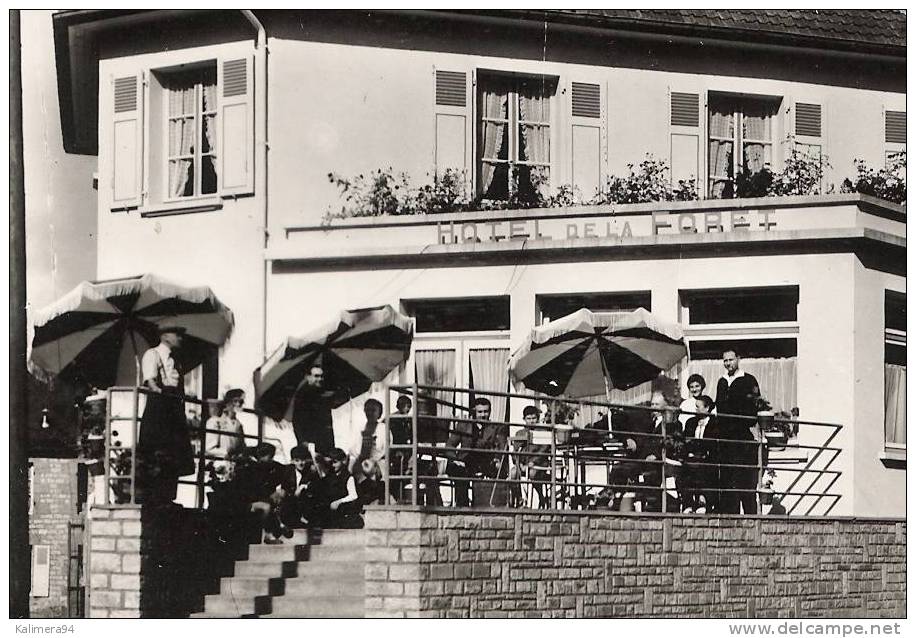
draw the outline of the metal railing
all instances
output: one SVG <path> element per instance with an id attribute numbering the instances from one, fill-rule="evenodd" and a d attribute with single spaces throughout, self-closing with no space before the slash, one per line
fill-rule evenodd
<path id="1" fill-rule="evenodd" d="M 383 405 L 390 433 L 400 418 L 401 434 L 388 442 L 384 470 L 386 504 L 456 505 L 467 491 L 474 491 L 473 507 L 533 507 L 533 496 L 538 495 L 538 508 L 583 509 L 609 506 L 671 512 L 683 510 L 686 497 L 701 494 L 709 512 L 738 513 L 735 500 L 758 513 L 774 494 L 788 515 L 828 515 L 843 495 L 831 491 L 843 472 L 835 467 L 843 449 L 832 445 L 842 428 L 840 424 L 762 417 L 726 414 L 712 415 L 721 429 L 701 438 L 683 436 L 680 415 L 707 416 L 670 407 L 659 409 L 600 401 L 557 399 L 549 396 L 414 384 L 387 386 Z M 610 415 L 608 430 L 571 426 L 563 415 L 588 410 Z M 481 421 L 474 419 L 470 407 L 478 396 L 506 406 L 505 417 Z M 508 421 L 510 405 L 520 412 L 519 405 L 546 405 L 544 421 L 534 424 Z M 407 395 L 413 404 L 409 414 L 392 414 L 393 398 Z M 797 435 L 770 443 L 762 431 L 769 426 Z M 715 451 L 709 458 L 691 457 L 689 450 L 704 446 Z M 549 443 L 533 448 L 534 432 L 540 432 L 542 442 L 549 436 Z M 590 480 L 596 467 L 603 467 L 605 480 Z M 637 427 L 631 422 L 654 423 L 651 428 Z M 524 438 L 511 438 L 512 433 L 525 432 Z"/>
<path id="2" fill-rule="evenodd" d="M 103 459 L 104 463 L 104 504 L 115 506 L 132 506 L 137 504 L 137 447 L 142 416 L 140 409 L 140 395 L 154 395 L 164 400 L 180 402 L 184 413 L 188 404 L 202 406 L 216 400 L 198 398 L 190 395 L 181 396 L 154 393 L 146 388 L 128 386 L 124 387 L 112 387 L 106 390 L 106 403 Z M 264 419 L 258 411 L 241 407 L 240 412 L 253 415 L 258 419 L 258 431 L 256 435 L 240 434 L 205 427 L 207 420 L 202 414 L 197 425 L 189 424 L 188 430 L 189 438 L 197 443 L 194 453 L 195 467 L 192 478 L 178 478 L 178 485 L 195 485 L 194 508 L 205 508 L 208 462 L 225 460 L 225 458 L 207 453 L 207 434 L 240 438 L 257 444 L 264 440 Z M 115 399 L 119 395 L 130 396 L 130 406 L 126 414 L 114 413 Z M 113 427 L 120 422 L 128 424 L 130 436 L 123 436 Z"/>

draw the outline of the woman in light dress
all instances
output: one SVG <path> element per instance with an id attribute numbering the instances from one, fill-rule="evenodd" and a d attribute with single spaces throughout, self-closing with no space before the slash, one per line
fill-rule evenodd
<path id="1" fill-rule="evenodd" d="M 244 390 L 239 389 L 231 389 L 226 392 L 217 413 L 209 418 L 206 425 L 208 431 L 206 436 L 207 444 L 206 452 L 208 457 L 217 462 L 226 460 L 235 452 L 245 448 L 242 425 L 238 419 L 238 412 L 244 404 L 245 398 Z"/>

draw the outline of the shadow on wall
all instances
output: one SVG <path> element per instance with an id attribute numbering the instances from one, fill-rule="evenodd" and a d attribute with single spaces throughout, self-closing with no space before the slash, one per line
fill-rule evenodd
<path id="1" fill-rule="evenodd" d="M 219 577 L 230 574 L 235 560 L 243 556 L 249 541 L 247 524 L 215 519 L 205 511 L 189 510 L 174 506 L 153 507 L 145 506 L 142 513 L 140 615 L 144 618 L 185 618 L 194 612 L 202 610 L 205 594 L 218 591 Z"/>

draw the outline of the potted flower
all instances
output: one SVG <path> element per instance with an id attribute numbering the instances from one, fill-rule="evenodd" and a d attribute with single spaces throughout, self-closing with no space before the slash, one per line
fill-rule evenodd
<path id="1" fill-rule="evenodd" d="M 757 421 L 760 432 L 771 449 L 782 449 L 786 446 L 791 435 L 790 430 L 791 426 L 784 417 L 784 413 L 774 414 L 771 404 L 765 398 L 760 397 L 757 402 Z"/>

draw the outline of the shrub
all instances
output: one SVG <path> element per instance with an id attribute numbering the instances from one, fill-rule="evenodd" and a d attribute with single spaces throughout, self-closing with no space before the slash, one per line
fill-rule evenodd
<path id="1" fill-rule="evenodd" d="M 668 168 L 664 161 L 654 159 L 650 154 L 637 167 L 628 163 L 629 174 L 623 177 L 611 176 L 607 179 L 606 186 L 603 192 L 599 193 L 591 203 L 605 204 L 643 203 L 661 201 L 690 201 L 698 199 L 695 180 L 680 180 L 676 188 L 671 185 Z"/>
<path id="2" fill-rule="evenodd" d="M 789 142 L 792 149 L 789 157 L 785 160 L 783 170 L 772 175 L 766 194 L 776 196 L 812 195 L 821 193 L 821 186 L 825 171 L 830 165 L 826 156 L 814 156 L 802 151 L 795 145 L 793 140 L 789 137 Z"/>
<path id="3" fill-rule="evenodd" d="M 354 217 L 390 215 L 408 215 L 428 213 L 440 213 L 470 210 L 470 203 L 466 194 L 464 174 L 451 169 L 433 177 L 432 183 L 416 189 L 411 187 L 409 175 L 403 172 L 395 174 L 390 166 L 386 169 L 378 169 L 366 175 L 361 174 L 350 180 L 333 173 L 328 174 L 329 181 L 337 187 L 344 202 L 339 211 L 335 212 L 328 210 L 324 221 Z"/>
<path id="4" fill-rule="evenodd" d="M 891 154 L 888 158 L 888 166 L 877 171 L 868 167 L 862 159 L 855 159 L 857 174 L 853 179 L 846 178 L 841 185 L 841 192 L 848 193 L 856 192 L 872 196 L 899 204 L 904 204 L 906 200 L 906 151 Z"/>

